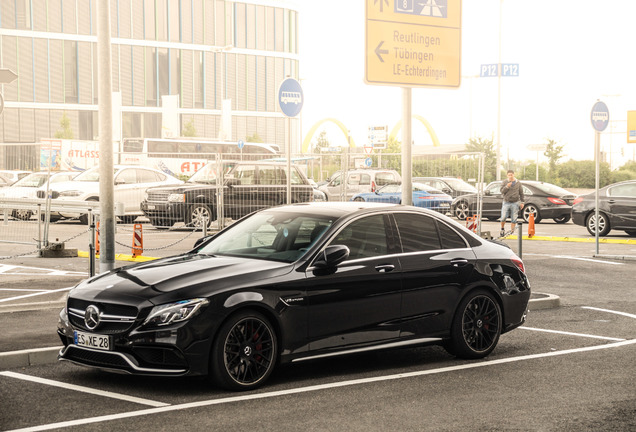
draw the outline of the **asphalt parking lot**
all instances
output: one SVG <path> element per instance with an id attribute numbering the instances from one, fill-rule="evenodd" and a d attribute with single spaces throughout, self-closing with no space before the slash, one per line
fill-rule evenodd
<path id="1" fill-rule="evenodd" d="M 636 247 L 626 235 L 609 237 L 620 242 L 600 244 L 602 254 L 613 258 L 594 257 L 595 244 L 582 241 L 526 240 L 523 244 L 523 257 L 534 294 L 527 323 L 521 328 L 503 336 L 497 349 L 486 359 L 471 362 L 453 358 L 437 347 L 397 350 L 281 367 L 266 387 L 250 393 L 240 394 L 219 391 L 200 378 L 165 379 L 107 374 L 65 363 L 51 362 L 50 356 L 60 345 L 54 330 L 66 288 L 86 276 L 86 259 L 22 257 L 0 261 L 0 326 L 4 331 L 0 343 L 0 356 L 26 350 L 32 355 L 27 364 L 0 365 L 0 430 L 114 430 L 151 427 L 160 430 L 188 427 L 194 429 L 250 428 L 257 430 L 339 430 L 459 430 L 634 430 L 636 426 L 636 371 L 633 366 L 636 341 L 636 302 L 632 297 Z M 540 224 L 546 237 L 555 237 L 550 229 L 569 230 L 571 225 Z M 515 250 L 517 239 L 504 240 Z M 552 298 L 539 298 L 538 294 L 550 294 Z"/>

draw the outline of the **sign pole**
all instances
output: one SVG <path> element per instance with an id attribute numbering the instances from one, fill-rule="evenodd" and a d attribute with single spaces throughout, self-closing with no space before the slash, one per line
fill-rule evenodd
<path id="1" fill-rule="evenodd" d="M 401 159 L 402 175 L 401 192 L 403 205 L 412 205 L 412 166 L 411 162 L 412 154 L 412 122 L 411 118 L 412 104 L 412 89 L 409 87 L 402 87 L 402 114 L 403 118 L 402 139 L 402 161 Z"/>
<path id="2" fill-rule="evenodd" d="M 600 132 L 595 130 L 595 227 L 596 225 L 595 234 L 595 255 L 599 255 L 599 205 L 600 167 Z"/>

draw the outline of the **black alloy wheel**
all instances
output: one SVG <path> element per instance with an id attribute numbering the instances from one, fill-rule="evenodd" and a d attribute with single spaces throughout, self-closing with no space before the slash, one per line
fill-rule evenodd
<path id="1" fill-rule="evenodd" d="M 604 236 L 608 234 L 611 229 L 609 221 L 604 213 L 599 212 L 599 219 L 598 223 L 599 231 L 599 236 Z M 594 211 L 586 218 L 586 227 L 589 233 L 594 236 L 596 235 L 596 216 Z"/>
<path id="2" fill-rule="evenodd" d="M 468 203 L 465 201 L 461 201 L 456 204 L 453 214 L 458 218 L 456 219 L 463 220 L 461 221 L 466 220 L 469 215 L 470 217 L 470 209 Z"/>
<path id="3" fill-rule="evenodd" d="M 460 304 L 453 320 L 451 331 L 451 340 L 444 346 L 448 352 L 461 358 L 472 359 L 483 358 L 492 352 L 498 343 L 502 328 L 502 319 L 500 307 L 493 295 L 484 290 L 477 290 L 470 293 Z"/>
<path id="4" fill-rule="evenodd" d="M 275 331 L 267 319 L 261 313 L 250 311 L 243 311 L 233 316 L 222 326 L 214 343 L 210 361 L 211 379 L 220 387 L 231 390 L 252 390 L 263 384 L 273 371 L 277 357 L 277 339 Z"/>
<path id="5" fill-rule="evenodd" d="M 541 219 L 540 213 L 537 207 L 533 204 L 528 204 L 523 206 L 522 212 L 522 216 L 525 222 L 528 223 L 530 218 L 530 215 L 533 214 L 535 223 L 539 223 Z"/>

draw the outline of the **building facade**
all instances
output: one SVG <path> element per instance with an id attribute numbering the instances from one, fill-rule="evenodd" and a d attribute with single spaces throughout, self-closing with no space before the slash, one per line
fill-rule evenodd
<path id="1" fill-rule="evenodd" d="M 116 110 L 113 121 L 120 137 L 165 137 L 166 116 L 170 116 L 184 130 L 201 137 L 218 138 L 222 122 L 227 125 L 231 115 L 231 132 L 225 131 L 225 138 L 233 141 L 257 139 L 284 147 L 287 126 L 278 104 L 278 87 L 287 76 L 298 79 L 298 8 L 294 0 L 247 0 L 239 2 L 223 0 L 110 0 L 112 88 Z M 19 77 L 13 83 L 1 85 L 5 103 L 0 119 L 0 143 L 4 143 L 5 166 L 17 143 L 37 143 L 40 139 L 70 134 L 76 140 L 98 140 L 98 121 L 97 0 L 0 0 L 0 68 L 13 70 Z M 292 138 L 292 148 L 299 148 L 298 119 L 291 119 L 289 131 Z M 169 105 L 164 97 L 173 96 Z M 120 110 L 121 123 L 115 118 Z"/>

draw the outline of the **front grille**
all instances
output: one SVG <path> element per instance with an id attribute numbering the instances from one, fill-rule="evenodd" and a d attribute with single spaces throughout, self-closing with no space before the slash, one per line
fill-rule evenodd
<path id="1" fill-rule="evenodd" d="M 71 348 L 66 351 L 63 357 L 64 359 L 78 362 L 79 363 L 99 367 L 110 367 L 120 369 L 130 369 L 130 365 L 121 357 L 119 355 L 107 352 Z"/>
<path id="2" fill-rule="evenodd" d="M 151 202 L 166 202 L 168 201 L 168 197 L 170 194 L 169 192 L 159 191 L 148 191 L 148 201 Z"/>
<path id="3" fill-rule="evenodd" d="M 78 299 L 70 298 L 68 302 L 68 314 L 69 320 L 73 326 L 88 331 L 103 334 L 116 334 L 123 333 L 132 327 L 138 314 L 137 308 L 130 306 L 100 302 L 90 302 Z M 84 319 L 84 315 L 86 308 L 90 305 L 96 305 L 104 316 L 97 328 L 91 330 L 87 328 Z"/>

